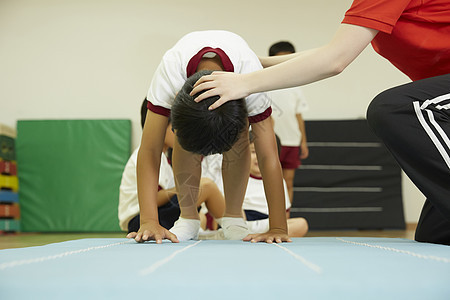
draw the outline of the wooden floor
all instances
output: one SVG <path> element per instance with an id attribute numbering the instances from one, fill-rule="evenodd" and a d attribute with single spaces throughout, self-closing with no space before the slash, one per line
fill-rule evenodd
<path id="1" fill-rule="evenodd" d="M 117 233 L 20 233 L 0 235 L 0 249 L 19 248 L 44 245 L 52 243 L 56 243 L 71 240 L 90 238 L 124 238 L 127 234 L 119 232 Z M 334 237 L 338 236 L 343 237 L 376 237 L 397 238 L 414 239 L 415 228 L 414 224 L 408 224 L 406 230 L 366 230 L 336 231 L 310 231 L 307 235 L 307 237 Z"/>

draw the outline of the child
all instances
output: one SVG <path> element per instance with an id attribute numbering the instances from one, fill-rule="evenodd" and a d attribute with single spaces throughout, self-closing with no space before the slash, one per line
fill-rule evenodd
<path id="1" fill-rule="evenodd" d="M 166 131 L 163 150 L 159 174 L 159 183 L 157 197 L 157 201 L 159 220 L 161 226 L 167 229 L 171 228 L 180 215 L 180 210 L 178 205 L 172 168 L 165 153 L 168 149 L 173 147 L 173 134 L 169 125 Z M 136 169 L 137 156 L 139 148 L 137 148 L 130 157 L 125 167 L 122 177 L 120 188 L 118 214 L 120 228 L 128 233 L 138 231 L 140 224 L 139 205 L 137 192 Z M 200 191 L 197 203 L 198 208 L 203 202 L 213 218 L 219 218 L 223 215 L 225 203 L 221 192 L 212 180 L 207 178 L 202 178 L 200 182 Z M 144 126 L 147 112 L 147 102 L 145 99 L 141 107 L 141 125 Z"/>
<path id="2" fill-rule="evenodd" d="M 243 204 L 243 207 L 250 233 L 257 233 L 266 232 L 269 228 L 267 203 L 265 197 L 263 184 L 253 140 L 255 139 L 254 135 L 250 131 L 250 149 L 251 155 L 250 176 Z M 308 224 L 305 218 L 290 218 L 287 220 L 288 228 L 288 233 L 290 237 L 302 237 L 308 232 Z M 287 192 L 286 184 L 284 185 L 287 212 L 291 205 Z"/>
<path id="3" fill-rule="evenodd" d="M 172 230 L 175 234 L 161 227 L 159 223 L 156 203 L 157 195 L 158 172 L 165 131 L 175 95 L 180 91 L 176 99 L 190 95 L 180 92 L 191 90 L 194 81 L 186 82 L 187 78 L 200 70 L 220 70 L 244 73 L 262 69 L 261 63 L 242 38 L 230 32 L 224 31 L 202 31 L 188 34 L 178 41 L 175 46 L 166 52 L 153 78 L 147 98 L 149 102 L 148 107 L 147 121 L 144 127 L 137 165 L 138 193 L 141 216 L 141 225 L 139 231 L 128 235 L 139 242 L 154 240 L 160 244 L 164 238 L 175 242 L 197 238 L 199 229 L 198 213 L 196 207 L 200 174 L 200 163 L 202 155 L 190 151 L 200 150 L 201 154 L 224 153 L 223 179 L 226 208 L 221 224 L 226 239 L 241 239 L 247 236 L 247 229 L 242 216 L 242 204 L 248 179 L 250 158 L 248 146 L 248 125 L 240 111 L 247 111 L 249 120 L 257 137 L 255 142 L 262 173 L 265 179 L 265 190 L 269 205 L 270 217 L 270 231 L 258 236 L 257 241 L 276 242 L 288 241 L 281 170 L 276 151 L 275 136 L 269 118 L 271 113 L 270 98 L 263 93 L 255 94 L 245 99 L 234 101 L 238 106 L 230 106 L 218 113 L 222 123 L 203 124 L 194 118 L 191 122 L 192 129 L 185 130 L 179 126 L 178 114 L 171 115 L 176 135 L 173 152 L 173 168 L 181 215 Z M 220 131 L 208 136 L 214 141 L 205 143 L 208 131 L 214 128 Z M 206 106 L 200 106 L 204 109 L 203 114 L 216 117 L 208 111 Z M 193 103 L 193 96 L 189 98 Z"/>
<path id="4" fill-rule="evenodd" d="M 302 159 L 307 159 L 309 152 L 306 136 L 305 125 L 302 115 L 303 112 L 307 110 L 308 106 L 302 91 L 298 86 L 293 88 L 277 90 L 268 93 L 272 99 L 274 126 L 275 133 L 280 137 L 281 143 L 281 150 L 280 159 L 283 173 L 283 177 L 286 182 L 291 205 L 294 199 L 293 185 L 296 170 L 300 165 Z M 295 48 L 290 42 L 284 41 L 273 44 L 269 49 L 269 56 L 285 55 L 295 53 Z"/>

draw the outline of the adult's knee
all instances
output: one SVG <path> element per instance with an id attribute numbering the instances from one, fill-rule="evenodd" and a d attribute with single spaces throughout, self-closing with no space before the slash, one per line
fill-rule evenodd
<path id="1" fill-rule="evenodd" d="M 376 128 L 380 124 L 385 122 L 385 119 L 389 113 L 389 108 L 390 104 L 389 102 L 392 98 L 392 94 L 389 89 L 377 95 L 371 102 L 368 107 L 366 116 L 369 124 L 372 128 Z"/>
<path id="2" fill-rule="evenodd" d="M 401 93 L 401 88 L 393 88 L 382 92 L 373 99 L 368 108 L 366 117 L 369 125 L 376 134 L 381 137 L 386 133 L 392 133 L 398 123 L 398 117 L 397 115 L 402 108 L 401 108 L 405 103 L 405 95 Z"/>

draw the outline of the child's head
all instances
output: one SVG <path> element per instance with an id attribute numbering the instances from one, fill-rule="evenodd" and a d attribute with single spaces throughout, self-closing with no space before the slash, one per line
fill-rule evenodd
<path id="1" fill-rule="evenodd" d="M 286 54 L 295 53 L 295 48 L 292 43 L 291 43 L 287 41 L 281 41 L 272 45 L 269 49 L 269 56 L 282 55 Z"/>
<path id="2" fill-rule="evenodd" d="M 187 151 L 203 155 L 206 155 L 225 152 L 231 149 L 247 125 L 247 112 L 244 99 L 230 101 L 211 111 L 207 108 L 219 98 L 218 96 L 208 98 L 198 103 L 193 100 L 198 95 L 190 96 L 189 94 L 192 90 L 195 83 L 200 77 L 211 73 L 213 71 L 200 71 L 189 77 L 177 95 L 171 110 L 171 114 L 172 126 L 175 131 L 179 144 Z"/>

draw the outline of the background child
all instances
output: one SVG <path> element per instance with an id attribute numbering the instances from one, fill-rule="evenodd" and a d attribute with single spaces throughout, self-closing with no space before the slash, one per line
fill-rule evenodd
<path id="1" fill-rule="evenodd" d="M 258 233 L 265 232 L 269 229 L 267 201 L 265 197 L 263 183 L 256 153 L 253 141 L 254 138 L 252 132 L 250 132 L 250 151 L 251 155 L 250 176 L 243 204 L 243 207 L 250 233 Z M 305 218 L 290 218 L 287 220 L 288 228 L 288 233 L 290 237 L 302 237 L 308 232 L 308 224 Z M 287 212 L 291 205 L 287 193 L 286 183 L 284 184 L 286 201 Z"/>

